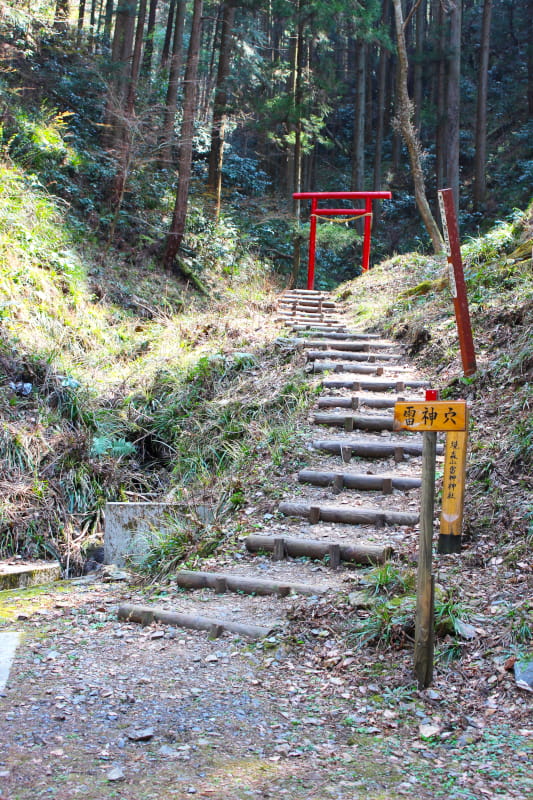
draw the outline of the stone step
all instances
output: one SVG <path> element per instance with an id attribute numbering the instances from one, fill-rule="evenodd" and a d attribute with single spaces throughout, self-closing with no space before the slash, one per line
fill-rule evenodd
<path id="1" fill-rule="evenodd" d="M 9 676 L 10 669 L 13 662 L 16 650 L 23 634 L 16 631 L 8 631 L 6 632 L 0 632 L 0 696 L 2 695 L 7 684 Z"/>
<path id="2" fill-rule="evenodd" d="M 60 580 L 62 576 L 61 566 L 56 562 L 35 562 L 28 564 L 15 564 L 8 562 L 4 562 L 0 564 L 0 591 L 7 590 L 12 590 L 48 584 Z"/>

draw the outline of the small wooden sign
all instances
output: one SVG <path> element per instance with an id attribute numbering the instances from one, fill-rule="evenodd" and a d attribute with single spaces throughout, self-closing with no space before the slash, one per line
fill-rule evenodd
<path id="1" fill-rule="evenodd" d="M 446 440 L 442 495 L 442 502 L 438 549 L 439 553 L 458 553 L 461 549 L 465 483 L 467 443 L 468 431 L 447 432 Z"/>
<path id="2" fill-rule="evenodd" d="M 467 426 L 467 410 L 465 401 L 455 401 L 451 402 L 441 401 L 410 402 L 396 402 L 394 409 L 394 430 L 429 431 L 439 432 L 458 431 L 465 431 Z"/>

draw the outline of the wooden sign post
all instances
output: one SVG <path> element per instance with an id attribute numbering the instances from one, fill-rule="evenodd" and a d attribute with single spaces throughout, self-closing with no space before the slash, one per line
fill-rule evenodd
<path id="1" fill-rule="evenodd" d="M 464 492 L 466 453 L 466 433 L 468 422 L 468 413 L 465 401 L 446 402 L 437 400 L 437 391 L 426 391 L 426 402 L 397 402 L 394 408 L 394 430 L 415 430 L 423 433 L 421 510 L 417 584 L 417 602 L 415 628 L 414 671 L 421 689 L 430 685 L 433 675 L 434 629 L 434 576 L 432 572 L 432 554 L 435 484 L 436 444 L 437 432 L 443 431 L 447 433 L 445 461 L 445 485 L 446 499 L 442 504 L 447 526 L 443 532 L 441 520 L 441 534 L 447 547 L 457 547 L 457 537 L 459 546 Z M 457 549 L 442 549 L 439 537 L 439 552 L 457 552 Z"/>

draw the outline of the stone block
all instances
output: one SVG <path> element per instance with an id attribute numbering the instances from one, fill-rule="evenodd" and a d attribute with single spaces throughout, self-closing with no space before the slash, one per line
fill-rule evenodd
<path id="1" fill-rule="evenodd" d="M 159 537 L 172 529 L 170 514 L 176 509 L 172 504 L 161 502 L 108 502 L 105 507 L 104 564 L 114 564 L 121 567 L 138 564 L 143 561 L 149 551 L 150 547 Z"/>

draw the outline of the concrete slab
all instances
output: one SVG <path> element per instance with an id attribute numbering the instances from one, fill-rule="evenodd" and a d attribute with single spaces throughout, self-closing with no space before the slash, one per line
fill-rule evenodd
<path id="1" fill-rule="evenodd" d="M 8 680 L 10 668 L 13 661 L 16 650 L 22 635 L 20 632 L 12 631 L 0 633 L 0 694 L 3 693 Z"/>
<path id="2" fill-rule="evenodd" d="M 168 533 L 173 526 L 170 514 L 176 509 L 172 504 L 160 502 L 133 502 L 129 503 L 117 502 L 107 502 L 105 509 L 104 555 L 104 563 L 125 566 L 129 564 L 138 564 L 146 557 L 152 544 L 163 534 Z"/>
<path id="3" fill-rule="evenodd" d="M 61 579 L 61 566 L 56 562 L 33 562 L 22 564 L 5 562 L 0 564 L 0 591 L 7 590 L 12 590 L 34 586 L 47 584 Z"/>

